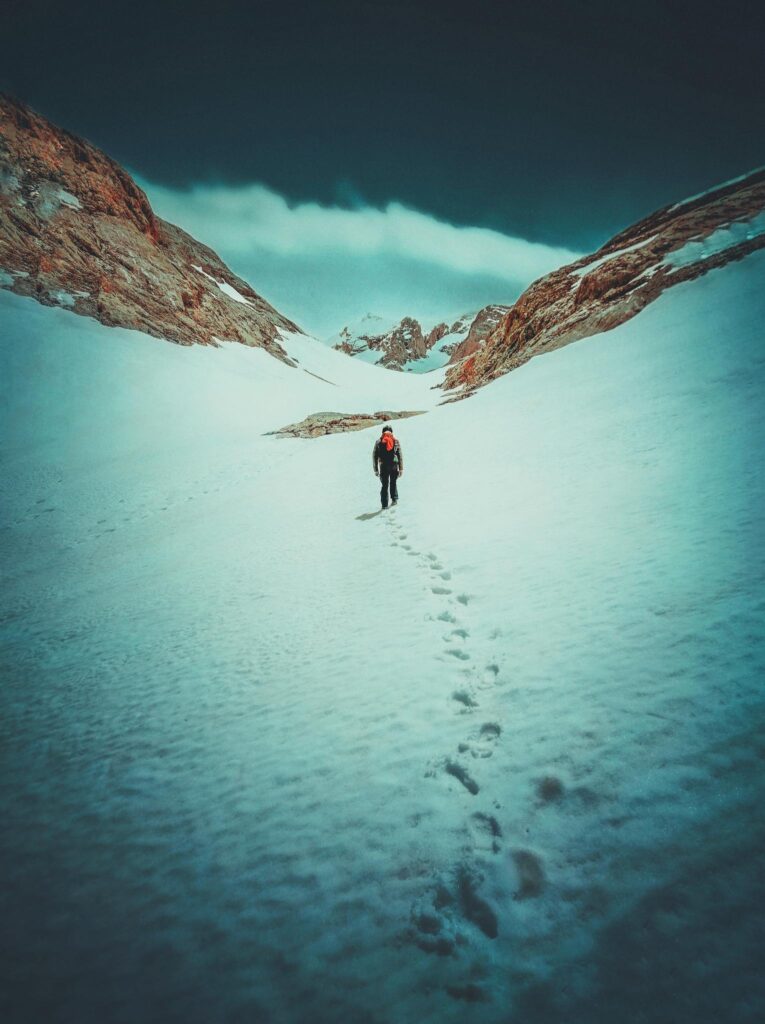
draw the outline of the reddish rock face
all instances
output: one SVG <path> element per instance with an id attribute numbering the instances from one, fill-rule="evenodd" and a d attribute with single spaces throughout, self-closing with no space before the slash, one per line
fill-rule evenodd
<path id="1" fill-rule="evenodd" d="M 489 331 L 482 347 L 472 353 L 467 346 L 456 352 L 444 386 L 448 389 L 461 389 L 460 398 L 536 355 L 613 328 L 631 318 L 668 288 L 737 259 L 765 245 L 765 171 L 759 171 L 687 201 L 662 209 L 617 236 L 592 255 L 560 269 L 535 282 Z"/>
<path id="2" fill-rule="evenodd" d="M 502 305 L 491 305 L 480 310 L 473 320 L 466 338 L 451 353 L 450 363 L 457 363 L 478 352 L 484 345 L 487 338 L 508 311 L 510 307 Z"/>
<path id="3" fill-rule="evenodd" d="M 278 330 L 299 330 L 227 268 L 214 252 L 178 228 L 156 217 L 144 193 L 121 167 L 94 146 L 58 128 L 23 105 L 0 94 L 0 285 L 49 305 L 60 305 L 109 325 L 131 328 L 181 344 L 217 344 L 218 339 L 262 347 L 278 358 L 289 361 L 278 340 Z"/>

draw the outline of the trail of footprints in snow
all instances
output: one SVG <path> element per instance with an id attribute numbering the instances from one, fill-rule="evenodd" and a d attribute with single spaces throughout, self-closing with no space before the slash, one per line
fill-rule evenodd
<path id="1" fill-rule="evenodd" d="M 412 907 L 410 937 L 423 951 L 451 958 L 477 938 L 496 939 L 499 929 L 497 915 L 480 891 L 484 878 L 479 864 L 502 853 L 502 829 L 494 815 L 484 810 L 475 810 L 467 822 L 465 856 L 448 876 L 436 879 L 433 889 Z M 481 706 L 481 693 L 494 687 L 500 676 L 500 666 L 493 661 L 478 669 L 472 662 L 469 631 L 454 613 L 470 605 L 470 594 L 454 592 L 452 574 L 432 552 L 421 556 L 429 577 L 429 590 L 437 597 L 446 599 L 445 606 L 436 616 L 436 620 L 447 625 L 441 658 L 457 670 L 460 681 L 451 694 L 457 714 L 475 716 Z M 481 791 L 479 781 L 481 760 L 491 757 L 502 736 L 502 726 L 490 719 L 473 728 L 453 753 L 428 770 L 427 775 L 435 776 L 442 772 L 456 781 L 472 797 L 478 797 Z M 521 886 L 519 899 L 537 890 L 543 876 L 541 864 L 530 851 L 519 850 L 512 853 Z M 484 1001 L 486 994 L 472 975 L 465 984 L 446 984 L 446 991 L 455 999 L 471 1002 Z M 407 541 L 407 533 L 389 519 L 396 545 L 415 558 L 421 555 Z"/>

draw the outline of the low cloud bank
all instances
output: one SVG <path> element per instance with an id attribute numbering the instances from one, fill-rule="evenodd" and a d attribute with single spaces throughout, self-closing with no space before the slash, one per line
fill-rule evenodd
<path id="1" fill-rule="evenodd" d="M 382 209 L 327 207 L 314 202 L 292 203 L 263 185 L 227 186 L 197 185 L 188 190 L 176 190 L 141 181 L 156 212 L 214 248 L 229 265 L 278 308 L 311 332 L 323 338 L 370 311 L 392 318 L 409 314 L 428 320 L 447 318 L 492 302 L 512 302 L 531 281 L 582 254 L 529 241 L 484 228 L 455 226 L 393 201 Z"/>

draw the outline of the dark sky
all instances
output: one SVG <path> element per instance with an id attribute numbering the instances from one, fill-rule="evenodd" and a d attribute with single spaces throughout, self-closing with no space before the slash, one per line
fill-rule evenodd
<path id="1" fill-rule="evenodd" d="M 458 223 L 491 227 L 543 241 L 590 249 L 641 215 L 765 162 L 765 3 L 678 2 L 486 3 L 482 0 L 434 3 L 372 2 L 193 2 L 171 3 L 5 0 L 0 28 L 0 85 L 57 122 L 90 139 L 144 178 L 165 184 L 260 181 L 293 199 L 381 204 L 394 199 Z"/>

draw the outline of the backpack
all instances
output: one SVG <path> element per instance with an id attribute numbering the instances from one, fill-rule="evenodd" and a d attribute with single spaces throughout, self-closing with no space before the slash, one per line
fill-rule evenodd
<path id="1" fill-rule="evenodd" d="M 391 432 L 385 432 L 380 438 L 378 442 L 378 448 L 380 460 L 390 465 L 398 465 L 398 459 L 395 453 L 395 448 L 398 442 Z"/>

